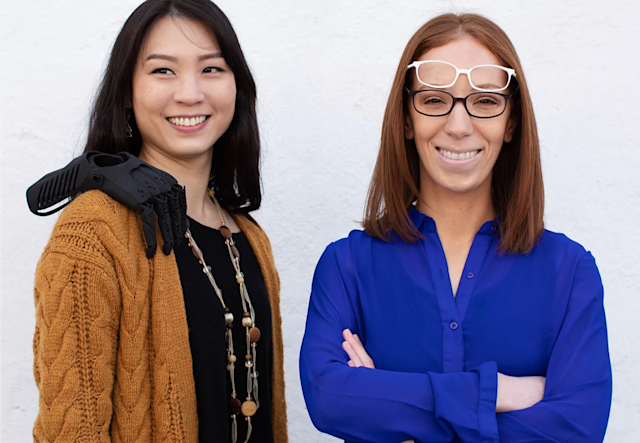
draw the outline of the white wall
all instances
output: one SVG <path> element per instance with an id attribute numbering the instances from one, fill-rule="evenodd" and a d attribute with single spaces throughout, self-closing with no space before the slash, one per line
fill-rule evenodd
<path id="1" fill-rule="evenodd" d="M 539 124 L 547 198 L 546 221 L 549 229 L 564 232 L 594 253 L 604 280 L 614 378 L 613 406 L 606 443 L 640 442 L 640 323 L 635 322 L 640 312 L 640 178 L 640 87 L 639 31 L 640 3 L 634 0 L 569 1 L 479 0 L 441 1 L 392 0 L 326 1 L 280 0 L 271 2 L 222 0 L 217 3 L 227 13 L 236 30 L 258 84 L 260 117 L 264 147 L 264 206 L 256 215 L 270 234 L 281 279 L 288 409 L 291 442 L 323 442 L 336 441 L 315 431 L 308 417 L 300 389 L 297 364 L 313 269 L 325 246 L 357 227 L 378 146 L 380 126 L 387 95 L 399 57 L 409 37 L 427 19 L 440 12 L 468 11 L 486 14 L 505 29 L 518 49 L 530 86 Z M 55 220 L 34 217 L 28 211 L 24 196 L 26 187 L 48 171 L 63 166 L 82 149 L 89 106 L 109 50 L 121 25 L 140 0 L 18 0 L 1 0 L 2 167 L 2 343 L 2 441 L 31 442 L 31 427 L 37 412 L 37 394 L 32 373 L 32 339 L 34 316 L 32 288 L 34 268 Z"/>

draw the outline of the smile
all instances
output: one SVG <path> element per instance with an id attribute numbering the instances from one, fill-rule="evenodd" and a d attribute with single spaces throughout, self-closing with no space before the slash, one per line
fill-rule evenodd
<path id="1" fill-rule="evenodd" d="M 166 119 L 174 125 L 181 126 L 189 127 L 191 126 L 195 126 L 204 122 L 209 116 L 205 115 L 201 115 L 203 116 L 191 117 L 192 118 L 186 117 L 170 117 Z"/>
<path id="2" fill-rule="evenodd" d="M 437 148 L 438 152 L 444 157 L 451 160 L 457 160 L 459 161 L 464 160 L 468 160 L 474 158 L 482 150 L 475 150 L 464 152 L 458 153 L 446 150 L 441 148 Z"/>

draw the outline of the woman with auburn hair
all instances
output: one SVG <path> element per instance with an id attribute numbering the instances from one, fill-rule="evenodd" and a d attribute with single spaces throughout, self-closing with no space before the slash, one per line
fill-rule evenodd
<path id="1" fill-rule="evenodd" d="M 316 268 L 300 362 L 301 381 L 309 413 L 316 428 L 351 442 L 503 442 L 602 442 L 611 404 L 611 375 L 601 280 L 593 257 L 580 245 L 543 227 L 544 198 L 537 130 L 527 84 L 516 52 L 506 34 L 492 21 L 474 14 L 445 14 L 430 20 L 413 35 L 402 56 L 385 111 L 380 150 L 370 188 L 362 231 L 355 231 L 327 247 Z"/>
<path id="2" fill-rule="evenodd" d="M 287 443 L 287 431 L 279 292 L 280 284 L 267 235 L 248 213 L 261 206 L 260 143 L 256 113 L 256 86 L 234 31 L 225 14 L 209 0 L 146 0 L 129 16 L 117 37 L 92 111 L 85 156 L 73 161 L 54 182 L 48 181 L 34 194 L 44 207 L 61 192 L 76 185 L 84 173 L 93 189 L 73 199 L 61 215 L 38 264 L 35 279 L 36 328 L 34 338 L 34 370 L 40 405 L 33 431 L 34 442 L 164 442 Z M 157 214 L 182 214 L 182 219 L 159 218 L 165 253 L 154 253 L 157 245 L 152 209 L 140 214 L 132 209 L 139 194 L 147 197 L 150 190 Z"/>

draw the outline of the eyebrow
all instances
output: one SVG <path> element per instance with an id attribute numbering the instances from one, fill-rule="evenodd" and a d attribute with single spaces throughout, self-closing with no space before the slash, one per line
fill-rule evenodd
<path id="1" fill-rule="evenodd" d="M 490 84 L 475 85 L 478 86 L 479 88 L 486 89 L 502 89 L 498 85 L 489 83 Z"/>
<path id="2" fill-rule="evenodd" d="M 179 58 L 163 54 L 155 53 L 151 53 L 145 60 L 145 62 L 154 59 L 160 59 L 169 61 L 177 63 Z M 198 56 L 198 61 L 202 61 L 204 60 L 218 58 L 222 58 L 222 53 L 218 51 Z"/>

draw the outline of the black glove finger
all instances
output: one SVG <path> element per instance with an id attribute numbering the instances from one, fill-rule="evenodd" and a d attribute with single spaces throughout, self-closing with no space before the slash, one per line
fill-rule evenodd
<path id="1" fill-rule="evenodd" d="M 186 204 L 185 190 L 176 184 L 167 195 L 172 225 L 172 230 L 174 237 L 174 247 L 178 245 L 182 239 L 187 229 Z"/>
<path id="2" fill-rule="evenodd" d="M 158 222 L 164 243 L 163 246 L 163 252 L 165 255 L 169 255 L 174 245 L 174 238 L 172 230 L 169 205 L 166 197 L 161 195 L 153 198 L 151 202 L 158 217 Z"/>
<path id="3" fill-rule="evenodd" d="M 152 258 L 156 252 L 157 246 L 157 241 L 155 223 L 155 218 L 153 209 L 151 205 L 147 203 L 141 205 L 141 217 L 143 224 L 143 230 L 147 246 L 146 252 L 147 258 Z"/>

